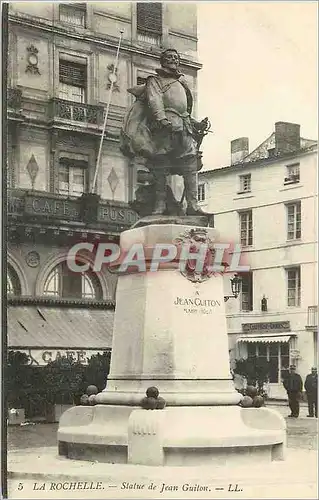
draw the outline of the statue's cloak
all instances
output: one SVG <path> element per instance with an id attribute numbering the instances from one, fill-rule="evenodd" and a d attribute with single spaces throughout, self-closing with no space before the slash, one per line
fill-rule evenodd
<path id="1" fill-rule="evenodd" d="M 138 156 L 151 159 L 155 153 L 151 131 L 149 127 L 149 122 L 148 111 L 145 99 L 145 84 L 143 84 L 127 90 L 136 97 L 136 100 L 125 115 L 120 138 L 120 150 L 125 156 L 132 157 Z"/>
<path id="2" fill-rule="evenodd" d="M 125 115 L 120 137 L 120 149 L 124 155 L 131 158 L 136 157 L 140 157 L 150 161 L 156 157 L 158 153 L 158 149 L 154 137 L 154 130 L 155 124 L 147 104 L 146 91 L 147 83 L 128 89 L 128 92 L 135 96 L 136 100 Z M 152 76 L 148 78 L 155 78 L 163 93 L 174 82 L 178 80 L 184 88 L 187 98 L 187 110 L 189 114 L 187 127 L 191 133 L 191 120 L 190 116 L 192 111 L 193 103 L 192 95 L 183 76 L 180 74 L 179 78 L 167 79 L 167 83 L 163 83 L 163 79 L 156 76 Z M 157 71 L 161 75 L 160 70 Z"/>

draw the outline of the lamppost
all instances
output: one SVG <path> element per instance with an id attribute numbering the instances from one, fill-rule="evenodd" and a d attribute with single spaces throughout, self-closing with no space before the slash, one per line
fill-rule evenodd
<path id="1" fill-rule="evenodd" d="M 231 298 L 237 298 L 241 290 L 241 286 L 242 280 L 236 273 L 233 278 L 230 279 L 232 295 L 230 295 L 224 296 L 224 301 L 226 302 Z"/>

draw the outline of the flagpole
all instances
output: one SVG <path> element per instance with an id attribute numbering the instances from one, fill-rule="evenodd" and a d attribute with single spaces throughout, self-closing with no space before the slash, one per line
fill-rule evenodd
<path id="1" fill-rule="evenodd" d="M 111 82 L 105 114 L 104 121 L 101 138 L 99 148 L 97 160 L 96 164 L 94 177 L 91 188 L 91 192 L 94 193 L 95 188 L 97 179 L 98 172 L 100 164 L 102 149 L 103 143 L 106 127 L 107 121 L 111 100 L 114 83 L 118 62 L 119 57 L 119 53 L 122 37 L 124 30 L 120 30 L 120 34 L 119 41 L 116 54 L 115 62 L 113 67 L 113 71 L 110 77 Z"/>

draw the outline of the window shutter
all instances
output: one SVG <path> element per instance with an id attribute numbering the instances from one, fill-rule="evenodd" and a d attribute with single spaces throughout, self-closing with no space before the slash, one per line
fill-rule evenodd
<path id="1" fill-rule="evenodd" d="M 249 294 L 249 310 L 252 311 L 253 311 L 253 276 L 251 272 L 250 272 L 248 276 L 248 280 Z"/>
<path id="2" fill-rule="evenodd" d="M 84 160 L 74 159 L 70 158 L 72 157 L 68 157 L 62 156 L 64 157 L 60 157 L 59 161 L 60 165 L 68 167 L 72 167 L 76 168 L 87 169 L 88 167 L 88 162 Z"/>
<path id="3" fill-rule="evenodd" d="M 78 87 L 85 88 L 87 79 L 87 67 L 84 65 L 76 63 L 69 61 L 59 60 L 59 78 L 60 82 Z"/>
<path id="4" fill-rule="evenodd" d="M 137 3 L 137 30 L 143 32 L 151 33 L 159 35 L 163 34 L 162 33 L 162 4 L 154 2 L 149 2 L 145 3 Z"/>
<path id="5" fill-rule="evenodd" d="M 70 12 L 75 9 L 78 10 L 86 11 L 87 5 L 86 3 L 81 3 L 77 2 L 75 3 L 63 3 L 59 4 L 59 8 L 60 10 L 66 8 L 64 9 L 69 9 Z"/>

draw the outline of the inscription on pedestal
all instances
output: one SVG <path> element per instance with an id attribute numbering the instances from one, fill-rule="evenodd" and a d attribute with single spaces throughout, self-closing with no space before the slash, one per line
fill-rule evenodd
<path id="1" fill-rule="evenodd" d="M 177 296 L 174 302 L 174 305 L 183 307 L 184 312 L 188 314 L 213 314 L 213 308 L 221 306 L 221 301 L 214 299 L 203 299 L 198 296 L 194 297 L 195 298 L 189 297 L 183 297 Z M 196 295 L 199 295 L 199 292 L 196 292 Z"/>

